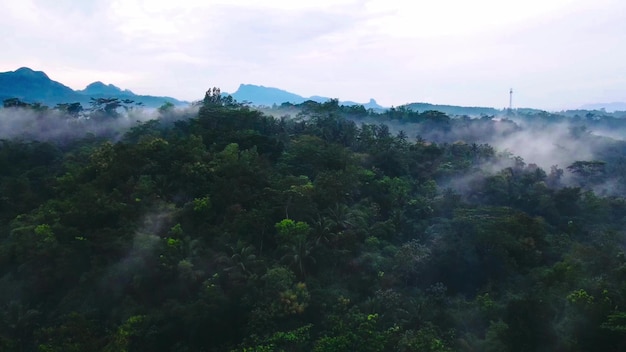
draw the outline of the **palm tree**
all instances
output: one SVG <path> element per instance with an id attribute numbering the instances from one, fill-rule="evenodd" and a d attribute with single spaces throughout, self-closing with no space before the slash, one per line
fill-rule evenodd
<path id="1" fill-rule="evenodd" d="M 256 256 L 256 249 L 253 245 L 249 245 L 242 241 L 238 241 L 236 246 L 230 246 L 232 254 L 228 260 L 229 265 L 225 270 L 225 271 L 239 274 L 246 278 L 256 277 L 259 267 L 264 262 Z"/>
<path id="2" fill-rule="evenodd" d="M 361 228 L 365 226 L 365 213 L 358 208 L 354 207 L 349 207 L 345 204 L 341 204 L 337 203 L 334 207 L 328 210 L 329 217 L 335 227 L 341 231 L 351 229 Z"/>
<path id="3" fill-rule="evenodd" d="M 310 221 L 311 225 L 311 234 L 313 237 L 316 246 L 318 246 L 322 243 L 329 243 L 336 238 L 337 234 L 332 231 L 333 223 L 328 217 L 323 217 L 318 214 L 317 219 Z"/>
<path id="4" fill-rule="evenodd" d="M 307 265 L 316 264 L 316 259 L 311 255 L 316 245 L 312 242 L 303 239 L 294 243 L 283 246 L 283 248 L 287 253 L 281 257 L 281 262 L 285 263 L 296 270 L 301 278 L 305 277 L 307 272 Z"/>
<path id="5" fill-rule="evenodd" d="M 332 233 L 336 234 L 335 237 L 335 242 L 347 238 L 355 238 L 359 234 L 363 235 L 367 226 L 366 215 L 362 210 L 356 207 L 349 207 L 344 204 L 337 204 L 328 210 Z"/>

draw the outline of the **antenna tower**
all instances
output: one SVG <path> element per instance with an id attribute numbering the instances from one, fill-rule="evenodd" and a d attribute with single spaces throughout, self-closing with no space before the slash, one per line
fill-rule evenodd
<path id="1" fill-rule="evenodd" d="M 510 92 L 509 106 L 509 110 L 512 110 L 512 106 L 514 106 L 512 104 L 513 90 L 511 87 L 509 94 Z"/>

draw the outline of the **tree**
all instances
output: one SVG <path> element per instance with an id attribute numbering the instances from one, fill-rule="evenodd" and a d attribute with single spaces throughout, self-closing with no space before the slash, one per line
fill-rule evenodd
<path id="1" fill-rule="evenodd" d="M 3 107 L 6 108 L 23 108 L 28 107 L 31 105 L 25 102 L 24 102 L 18 98 L 11 98 L 3 100 Z"/>
<path id="2" fill-rule="evenodd" d="M 584 177 L 594 176 L 599 174 L 604 173 L 605 169 L 606 162 L 600 161 L 577 161 L 567 167 L 567 169 L 574 173 L 578 174 Z"/>
<path id="3" fill-rule="evenodd" d="M 173 110 L 175 106 L 174 105 L 174 104 L 170 102 L 166 102 L 162 104 L 157 110 L 160 114 L 164 114 Z"/>
<path id="4" fill-rule="evenodd" d="M 119 109 L 121 108 L 127 112 L 132 108 L 134 101 L 129 99 L 109 98 L 95 98 L 91 97 L 90 100 L 90 105 L 91 117 L 96 118 L 116 118 L 120 116 Z"/>
<path id="5" fill-rule="evenodd" d="M 56 104 L 55 109 L 72 117 L 77 118 L 79 117 L 81 112 L 84 110 L 80 102 L 77 102 L 73 103 L 66 103 Z"/>

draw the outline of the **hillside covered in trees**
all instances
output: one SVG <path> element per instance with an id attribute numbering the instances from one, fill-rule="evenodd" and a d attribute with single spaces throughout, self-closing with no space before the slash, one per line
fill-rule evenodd
<path id="1" fill-rule="evenodd" d="M 340 106 L 338 102 L 287 104 L 260 113 L 212 90 L 196 105 L 180 111 L 166 104 L 148 119 L 132 108 L 95 106 L 88 114 L 73 114 L 69 103 L 50 110 L 22 103 L 0 109 L 0 325 L 0 351 L 460 351 L 618 351 L 626 349 L 626 187 L 626 143 L 618 138 L 626 123 L 618 116 L 532 114 L 455 118 L 436 111 L 414 111 L 404 106 L 378 114 L 359 106 Z"/>

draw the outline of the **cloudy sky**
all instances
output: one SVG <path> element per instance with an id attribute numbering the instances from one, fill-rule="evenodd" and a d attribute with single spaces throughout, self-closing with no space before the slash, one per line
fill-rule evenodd
<path id="1" fill-rule="evenodd" d="M 0 71 L 12 71 L 23 66 L 44 71 L 52 78 L 78 90 L 97 79 L 141 94 L 166 95 L 189 100 L 199 99 L 209 87 L 216 86 L 233 93 L 242 82 L 284 89 L 305 96 L 320 95 L 362 102 L 374 98 L 384 106 L 418 102 L 503 108 L 508 105 L 508 88 L 514 88 L 514 106 L 555 110 L 578 107 L 587 103 L 626 101 L 626 0 L 337 0 L 168 0 L 0 0 L 0 45 Z"/>

